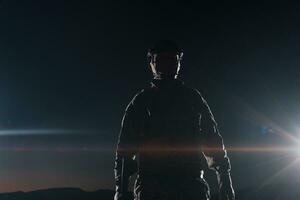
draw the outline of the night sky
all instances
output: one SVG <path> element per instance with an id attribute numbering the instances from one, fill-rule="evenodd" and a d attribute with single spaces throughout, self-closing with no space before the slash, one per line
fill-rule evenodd
<path id="1" fill-rule="evenodd" d="M 269 184 L 300 184 L 300 178 L 300 92 L 300 17 L 299 13 L 300 5 L 268 3 L 237 3 L 209 1 L 194 3 L 167 1 L 124 1 L 120 2 L 112 1 L 25 1 L 1 0 L 0 5 L 0 187 L 0 192 L 25 191 L 56 187 L 79 187 L 89 191 L 114 187 L 113 170 L 114 154 L 121 121 L 125 108 L 135 93 L 148 86 L 152 77 L 147 64 L 146 53 L 156 40 L 168 38 L 174 40 L 184 49 L 181 78 L 186 85 L 199 89 L 208 102 L 217 121 L 231 160 L 233 183 L 236 190 L 251 187 L 258 184 L 261 188 Z M 212 172 L 207 172 L 207 178 L 213 186 L 216 180 Z"/>

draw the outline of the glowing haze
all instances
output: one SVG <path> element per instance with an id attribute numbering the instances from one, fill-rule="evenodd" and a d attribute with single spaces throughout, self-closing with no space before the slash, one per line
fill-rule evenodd
<path id="1" fill-rule="evenodd" d="M 184 50 L 180 77 L 187 85 L 199 89 L 213 111 L 229 155 L 231 159 L 233 183 L 236 190 L 254 187 L 262 189 L 271 184 L 299 185 L 299 165 L 300 73 L 299 62 L 300 42 L 299 25 L 300 21 L 299 6 L 278 4 L 231 3 L 227 1 L 223 3 L 206 2 L 194 3 L 161 1 L 157 2 L 151 1 L 147 3 L 142 1 L 129 2 L 97 1 L 93 2 L 73 1 L 29 1 L 19 2 L 3 0 L 0 4 L 0 142 L 0 192 L 25 191 L 55 187 L 78 187 L 88 190 L 94 190 L 102 188 L 113 188 L 114 184 L 113 174 L 114 154 L 121 121 L 125 108 L 135 93 L 148 86 L 152 78 L 146 57 L 147 50 L 156 40 L 166 38 L 176 40 Z M 212 187 L 216 185 L 215 175 L 208 171 L 205 175 Z M 187 146 L 173 151 L 197 151 L 200 149 Z M 167 147 L 157 147 L 158 151 Z"/>

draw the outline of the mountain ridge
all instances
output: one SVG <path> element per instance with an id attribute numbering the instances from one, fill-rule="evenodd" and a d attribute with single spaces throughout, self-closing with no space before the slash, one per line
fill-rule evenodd
<path id="1" fill-rule="evenodd" d="M 83 189 L 74 187 L 60 187 L 56 188 L 52 188 L 40 189 L 32 191 L 27 192 L 21 191 L 12 192 L 0 193 L 0 200 L 113 200 L 114 195 L 114 191 L 110 189 L 98 189 L 94 191 L 84 191 Z M 236 190 L 236 199 L 243 200 L 254 200 L 252 199 L 267 200 L 271 199 L 274 200 L 283 200 L 281 199 L 290 200 L 300 200 L 300 190 L 298 189 L 298 185 L 278 184 L 275 183 L 264 187 L 257 185 L 252 187 L 246 188 L 240 190 Z M 218 200 L 218 195 L 213 193 L 210 200 Z"/>

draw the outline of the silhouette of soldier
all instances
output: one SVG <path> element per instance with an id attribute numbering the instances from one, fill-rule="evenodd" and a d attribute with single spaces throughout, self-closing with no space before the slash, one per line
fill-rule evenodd
<path id="1" fill-rule="evenodd" d="M 180 64 L 183 54 L 182 50 L 172 41 L 164 40 L 159 42 L 149 50 L 148 55 L 151 70 L 154 76 L 150 86 L 137 93 L 128 105 L 122 120 L 115 161 L 115 177 L 116 191 L 114 200 L 126 200 L 131 198 L 128 189 L 129 179 L 137 172 L 134 188 L 134 200 L 208 200 L 210 196 L 209 186 L 203 177 L 203 169 L 209 168 L 215 170 L 218 178 L 220 200 L 231 200 L 235 199 L 230 176 L 230 162 L 223 144 L 223 140 L 218 130 L 217 125 L 207 103 L 197 89 L 188 87 L 177 77 L 180 69 Z"/>

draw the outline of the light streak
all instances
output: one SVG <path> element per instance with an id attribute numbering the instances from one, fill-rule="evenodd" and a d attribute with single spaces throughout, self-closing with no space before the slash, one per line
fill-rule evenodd
<path id="1" fill-rule="evenodd" d="M 86 130 L 68 129 L 7 129 L 5 130 L 0 130 L 0 136 L 12 136 L 17 135 L 15 136 L 22 135 L 44 135 L 67 134 L 71 134 L 90 133 L 95 133 L 100 132 L 102 131 L 92 130 Z"/>
<path id="2" fill-rule="evenodd" d="M 241 112 L 240 114 L 242 118 L 243 118 L 249 121 L 250 122 L 258 124 L 263 126 L 267 126 L 271 128 L 273 130 L 273 134 L 276 134 L 283 138 L 298 144 L 299 145 L 300 145 L 300 141 L 299 138 L 288 132 L 279 126 L 274 122 L 266 116 L 252 108 L 249 104 L 245 102 L 241 99 L 236 97 L 235 99 L 234 97 L 235 105 L 236 106 L 237 106 Z"/>
<path id="3" fill-rule="evenodd" d="M 96 152 L 114 152 L 116 147 L 104 145 L 82 146 L 78 145 L 78 146 L 39 146 L 32 145 L 31 147 L 26 146 L 4 147 L 0 147 L 0 151 L 20 151 L 24 152 L 29 151 L 47 151 L 70 152 L 77 151 Z M 286 147 L 280 146 L 260 147 L 250 146 L 248 147 L 231 147 L 226 149 L 227 152 L 242 153 L 283 153 L 292 154 L 296 153 L 300 155 L 300 147 Z M 158 153 L 194 153 L 209 152 L 211 153 L 220 151 L 220 149 L 214 148 L 176 148 L 156 147 L 158 146 L 150 148 L 150 147 L 140 150 L 141 152 Z"/>

